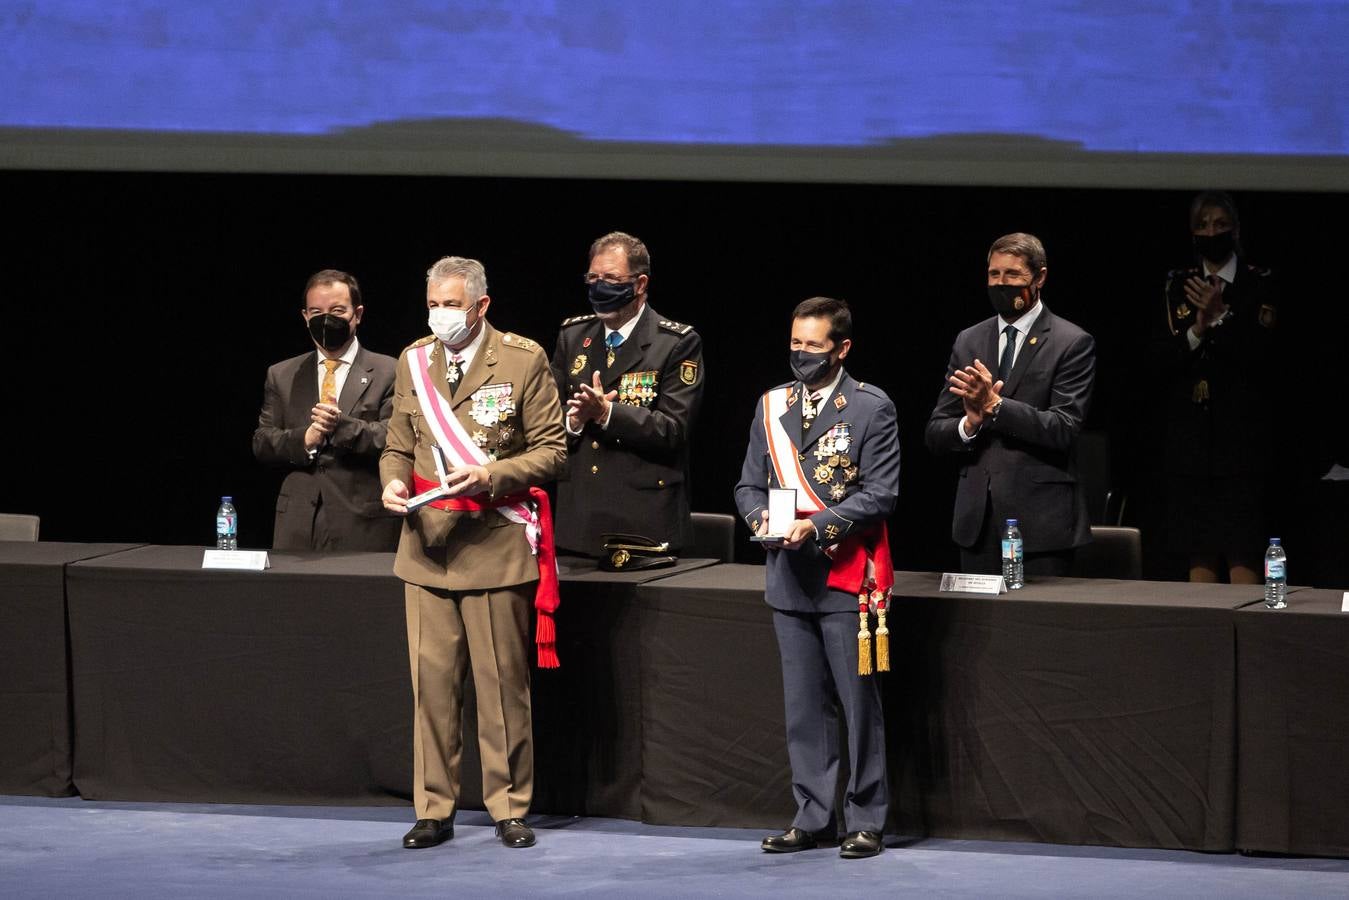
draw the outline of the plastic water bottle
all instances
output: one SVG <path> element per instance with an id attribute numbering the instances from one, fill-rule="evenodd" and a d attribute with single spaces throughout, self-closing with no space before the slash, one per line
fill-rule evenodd
<path id="1" fill-rule="evenodd" d="M 1278 609 L 1286 607 L 1286 553 L 1279 538 L 1271 538 L 1265 557 L 1265 604 L 1267 608 Z"/>
<path id="2" fill-rule="evenodd" d="M 1024 573 L 1023 542 L 1017 519 L 1006 519 L 1006 526 L 1002 539 L 1002 572 L 1007 588 L 1011 590 L 1024 588 Z"/>
<path id="3" fill-rule="evenodd" d="M 216 550 L 237 550 L 237 513 L 230 496 L 223 496 L 216 517 Z"/>

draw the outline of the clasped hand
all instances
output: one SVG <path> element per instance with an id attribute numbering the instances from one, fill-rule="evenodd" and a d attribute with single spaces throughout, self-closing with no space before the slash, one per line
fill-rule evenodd
<path id="1" fill-rule="evenodd" d="M 314 449 L 322 443 L 324 437 L 331 435 L 340 421 L 342 413 L 339 407 L 333 404 L 321 402 L 311 409 L 311 424 L 307 427 L 304 438 L 305 446 L 308 451 Z"/>
<path id="2" fill-rule="evenodd" d="M 1197 335 L 1201 335 L 1215 322 L 1222 318 L 1228 312 L 1228 307 L 1223 300 L 1221 281 L 1215 276 L 1211 276 L 1207 279 L 1196 275 L 1188 278 L 1185 283 L 1184 288 L 1187 300 L 1196 310 L 1196 319 L 1194 328 Z"/>
<path id="3" fill-rule="evenodd" d="M 572 430 L 577 431 L 588 421 L 604 422 L 608 414 L 610 405 L 617 397 L 618 393 L 615 389 L 606 393 L 603 388 L 599 371 L 594 371 L 591 385 L 581 384 L 579 389 L 567 403 L 567 414 L 572 426 Z"/>
<path id="4" fill-rule="evenodd" d="M 1000 399 L 1000 393 L 1004 385 L 1003 381 L 994 379 L 993 375 L 980 360 L 974 359 L 973 365 L 954 370 L 949 378 L 950 386 L 948 390 L 961 398 L 965 414 L 971 426 L 981 425 L 985 416 L 989 414 Z"/>

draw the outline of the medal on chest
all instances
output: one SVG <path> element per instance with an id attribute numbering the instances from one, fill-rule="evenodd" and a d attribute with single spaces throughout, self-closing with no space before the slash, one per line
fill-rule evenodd
<path id="1" fill-rule="evenodd" d="M 513 387 L 511 383 L 487 384 L 473 393 L 470 415 L 473 420 L 483 427 L 490 427 L 508 419 L 516 411 L 512 395 Z"/>

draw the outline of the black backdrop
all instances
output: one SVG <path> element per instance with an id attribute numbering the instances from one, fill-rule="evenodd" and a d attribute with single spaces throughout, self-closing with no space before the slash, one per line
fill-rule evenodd
<path id="1" fill-rule="evenodd" d="M 5 232 L 5 393 L 10 414 L 0 510 L 41 514 L 44 539 L 208 544 L 218 496 L 231 492 L 240 511 L 242 546 L 268 547 L 278 474 L 258 467 L 249 450 L 266 366 L 310 347 L 299 315 L 301 286 L 314 270 L 334 266 L 357 274 L 366 296 L 361 343 L 391 355 L 424 332 L 424 271 L 439 255 L 475 256 L 487 266 L 494 324 L 538 339 L 551 350 L 561 318 L 587 311 L 581 280 L 589 240 L 616 227 L 642 236 L 653 253 L 652 304 L 664 315 L 695 324 L 704 337 L 709 390 L 694 440 L 694 508 L 729 512 L 753 403 L 764 387 L 787 380 L 786 339 L 792 305 L 813 294 L 844 297 L 854 306 L 857 335 L 849 371 L 886 389 L 897 403 L 904 452 L 901 505 L 892 526 L 899 566 L 933 571 L 955 565 L 948 535 L 954 468 L 926 453 L 921 439 L 956 331 L 990 313 L 982 287 L 984 255 L 992 237 L 1017 229 L 1042 236 L 1050 257 L 1045 302 L 1098 338 L 1098 390 L 1088 426 L 1111 437 L 1116 481 L 1130 489 L 1129 520 L 1144 527 L 1149 577 L 1184 576 L 1160 548 L 1165 526 L 1155 479 L 1164 450 L 1146 381 L 1147 338 L 1162 324 L 1165 269 L 1188 262 L 1187 192 L 1054 189 L 336 176 L 0 172 Z M 1275 525 L 1291 525 L 1315 475 L 1329 463 L 1323 440 L 1343 413 L 1341 347 L 1324 336 L 1343 322 L 1344 276 L 1337 270 L 1344 232 L 1346 194 L 1238 194 L 1249 257 L 1281 271 L 1287 287 L 1281 327 L 1293 351 L 1286 407 L 1265 412 L 1289 450 Z"/>

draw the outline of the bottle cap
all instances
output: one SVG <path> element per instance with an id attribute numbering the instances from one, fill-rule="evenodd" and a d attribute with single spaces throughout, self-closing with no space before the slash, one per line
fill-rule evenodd
<path id="1" fill-rule="evenodd" d="M 232 503 L 232 496 L 226 495 L 227 496 L 222 496 L 221 501 L 223 503 Z"/>
<path id="2" fill-rule="evenodd" d="M 1270 545 L 1280 545 L 1281 542 L 1279 537 L 1274 537 L 1270 539 Z"/>
<path id="3" fill-rule="evenodd" d="M 1010 518 L 1006 520 L 1007 527 L 1014 527 L 1018 525 L 1018 520 L 1014 518 Z"/>

